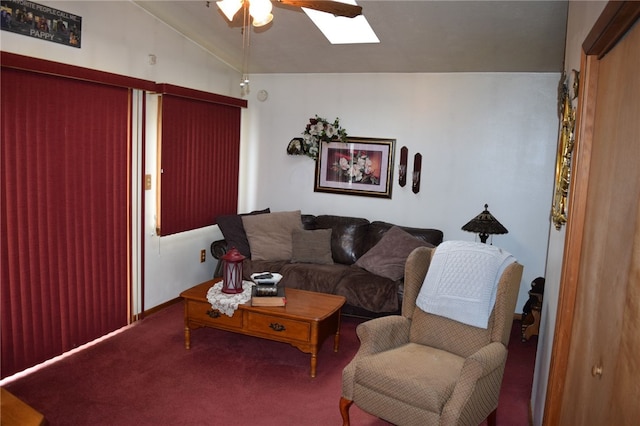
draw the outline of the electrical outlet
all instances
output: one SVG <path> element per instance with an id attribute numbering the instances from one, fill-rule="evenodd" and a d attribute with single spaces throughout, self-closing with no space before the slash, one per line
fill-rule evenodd
<path id="1" fill-rule="evenodd" d="M 202 263 L 206 261 L 206 250 L 204 249 L 202 249 L 200 253 L 200 262 Z"/>

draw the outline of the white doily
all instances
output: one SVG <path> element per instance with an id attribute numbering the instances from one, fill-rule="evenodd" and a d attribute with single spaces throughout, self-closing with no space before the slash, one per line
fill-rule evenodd
<path id="1" fill-rule="evenodd" d="M 207 291 L 207 299 L 211 304 L 213 309 L 216 309 L 230 317 L 232 317 L 239 304 L 245 303 L 251 299 L 251 288 L 253 287 L 253 283 L 249 281 L 243 280 L 242 284 L 243 288 L 243 293 L 229 294 L 221 292 L 223 285 L 223 281 L 218 282 Z"/>

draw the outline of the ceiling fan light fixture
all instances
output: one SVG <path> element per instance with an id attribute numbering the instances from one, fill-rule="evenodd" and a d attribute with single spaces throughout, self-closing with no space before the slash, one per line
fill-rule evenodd
<path id="1" fill-rule="evenodd" d="M 253 20 L 253 26 L 256 27 L 261 27 L 268 24 L 269 23 L 273 20 L 273 16 L 270 12 L 263 20 L 259 20 L 255 18 Z"/>
<path id="2" fill-rule="evenodd" d="M 222 0 L 215 2 L 219 8 L 227 18 L 230 21 L 232 21 L 235 14 L 239 11 L 242 6 L 242 0 Z"/>
<path id="3" fill-rule="evenodd" d="M 264 26 L 265 25 L 272 21 L 273 17 L 271 13 L 272 9 L 272 5 L 270 0 L 251 0 L 249 3 L 249 12 L 253 20 L 253 25 L 256 27 Z"/>

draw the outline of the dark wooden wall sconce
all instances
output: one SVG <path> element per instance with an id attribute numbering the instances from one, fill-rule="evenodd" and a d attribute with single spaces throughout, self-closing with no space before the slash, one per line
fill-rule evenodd
<path id="1" fill-rule="evenodd" d="M 414 157 L 414 164 L 412 186 L 412 191 L 417 194 L 420 190 L 421 168 L 421 164 L 422 158 L 421 154 L 417 153 Z"/>
<path id="2" fill-rule="evenodd" d="M 403 188 L 406 184 L 407 167 L 408 155 L 408 150 L 406 146 L 401 148 L 400 153 L 399 177 L 399 185 Z"/>

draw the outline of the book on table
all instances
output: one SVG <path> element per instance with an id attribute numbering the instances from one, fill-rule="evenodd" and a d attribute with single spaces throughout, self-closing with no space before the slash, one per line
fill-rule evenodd
<path id="1" fill-rule="evenodd" d="M 276 285 L 256 285 L 252 287 L 251 306 L 286 306 L 286 300 L 284 287 L 279 287 Z"/>

